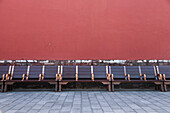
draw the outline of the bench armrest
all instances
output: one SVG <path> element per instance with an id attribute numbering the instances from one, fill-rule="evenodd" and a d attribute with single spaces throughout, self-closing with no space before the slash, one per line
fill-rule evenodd
<path id="1" fill-rule="evenodd" d="M 5 74 L 2 75 L 2 80 L 0 81 L 4 81 L 5 79 Z"/>
<path id="2" fill-rule="evenodd" d="M 107 80 L 109 80 L 110 73 L 109 75 L 107 72 Z"/>
<path id="3" fill-rule="evenodd" d="M 114 75 L 112 73 L 111 76 L 112 82 L 114 79 Z"/>
<path id="4" fill-rule="evenodd" d="M 130 74 L 125 74 L 125 80 L 130 80 Z"/>
<path id="5" fill-rule="evenodd" d="M 91 73 L 92 79 L 93 82 L 94 80 L 94 75 L 95 74 Z"/>
<path id="6" fill-rule="evenodd" d="M 146 80 L 146 74 L 143 74 L 144 78 L 145 82 Z"/>
<path id="7" fill-rule="evenodd" d="M 114 74 L 107 74 L 107 80 L 112 81 L 114 80 L 113 75 Z"/>
<path id="8" fill-rule="evenodd" d="M 76 72 L 76 81 L 78 81 L 78 74 Z"/>
<path id="9" fill-rule="evenodd" d="M 41 79 L 41 74 L 39 74 L 39 82 Z"/>
<path id="10" fill-rule="evenodd" d="M 56 81 L 60 80 L 59 79 L 58 75 L 59 75 L 57 72 L 56 77 Z"/>
<path id="11" fill-rule="evenodd" d="M 44 74 L 39 74 L 39 81 L 44 80 Z"/>
<path id="12" fill-rule="evenodd" d="M 145 82 L 146 80 L 146 74 L 140 74 L 140 79 L 143 80 L 142 76 L 143 77 L 144 77 Z"/>
<path id="13" fill-rule="evenodd" d="M 158 79 L 161 80 L 162 80 L 162 74 L 157 74 Z"/>
<path id="14" fill-rule="evenodd" d="M 8 79 L 12 80 L 12 75 L 10 78 L 10 74 L 6 74 L 6 80 L 10 80 Z"/>
<path id="15" fill-rule="evenodd" d="M 2 81 L 6 80 L 5 79 L 6 74 L 3 74 L 1 82 Z"/>
<path id="16" fill-rule="evenodd" d="M 59 81 L 62 81 L 62 74 L 59 74 Z"/>
<path id="17" fill-rule="evenodd" d="M 24 81 L 26 74 L 23 74 L 22 79 L 22 81 Z"/>
<path id="18" fill-rule="evenodd" d="M 29 76 L 28 72 L 26 75 L 26 80 L 28 80 Z"/>
<path id="19" fill-rule="evenodd" d="M 166 75 L 164 74 L 162 74 L 163 78 L 163 80 L 166 80 Z"/>
<path id="20" fill-rule="evenodd" d="M 128 80 L 130 80 L 130 74 L 128 74 Z"/>

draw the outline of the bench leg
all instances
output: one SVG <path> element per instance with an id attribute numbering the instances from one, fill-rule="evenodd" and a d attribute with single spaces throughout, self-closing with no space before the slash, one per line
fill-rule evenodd
<path id="1" fill-rule="evenodd" d="M 164 88 L 162 83 L 161 86 L 161 91 L 164 92 Z"/>
<path id="2" fill-rule="evenodd" d="M 3 83 L 1 86 L 1 92 L 3 92 Z"/>
<path id="3" fill-rule="evenodd" d="M 61 88 L 62 88 L 61 84 L 59 84 L 59 92 L 61 92 Z"/>
<path id="4" fill-rule="evenodd" d="M 4 92 L 7 92 L 7 84 L 5 84 L 4 88 Z"/>
<path id="5" fill-rule="evenodd" d="M 156 84 L 155 86 L 155 90 L 157 91 L 158 90 L 158 86 Z"/>
<path id="6" fill-rule="evenodd" d="M 55 84 L 55 92 L 59 91 L 58 90 L 58 84 L 59 83 Z"/>
<path id="7" fill-rule="evenodd" d="M 164 91 L 167 92 L 167 87 L 165 83 L 164 86 Z"/>
<path id="8" fill-rule="evenodd" d="M 111 84 L 108 84 L 108 91 L 111 92 Z"/>
<path id="9" fill-rule="evenodd" d="M 13 86 L 12 84 L 11 90 L 13 90 Z"/>
<path id="10" fill-rule="evenodd" d="M 112 84 L 112 91 L 116 91 L 114 89 L 114 84 Z"/>

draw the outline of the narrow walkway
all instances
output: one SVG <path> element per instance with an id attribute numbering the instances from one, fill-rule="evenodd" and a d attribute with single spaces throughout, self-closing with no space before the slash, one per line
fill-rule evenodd
<path id="1" fill-rule="evenodd" d="M 5 113 L 157 113 L 155 112 L 162 113 L 170 113 L 170 92 L 148 91 L 118 91 L 114 92 L 100 91 L 69 91 L 59 92 L 37 91 L 25 92 L 21 91 L 23 92 L 16 92 L 0 93 L 0 112 Z"/>

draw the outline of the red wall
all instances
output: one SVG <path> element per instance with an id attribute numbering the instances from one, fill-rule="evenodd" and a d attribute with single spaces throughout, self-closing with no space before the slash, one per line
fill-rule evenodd
<path id="1" fill-rule="evenodd" d="M 9 59 L 49 59 L 54 60 L 77 59 L 134 59 L 170 59 L 170 0 L 0 0 L 0 60 Z"/>

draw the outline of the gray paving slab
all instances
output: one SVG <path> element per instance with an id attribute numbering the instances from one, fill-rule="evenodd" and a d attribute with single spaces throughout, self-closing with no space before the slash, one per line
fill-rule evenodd
<path id="1" fill-rule="evenodd" d="M 170 111 L 170 92 L 148 91 L 118 91 L 114 92 L 98 91 L 68 91 L 58 92 L 38 91 L 34 91 L 30 92 L 24 91 L 22 92 L 14 92 L 0 93 L 0 113 L 161 113 L 169 113 Z"/>

